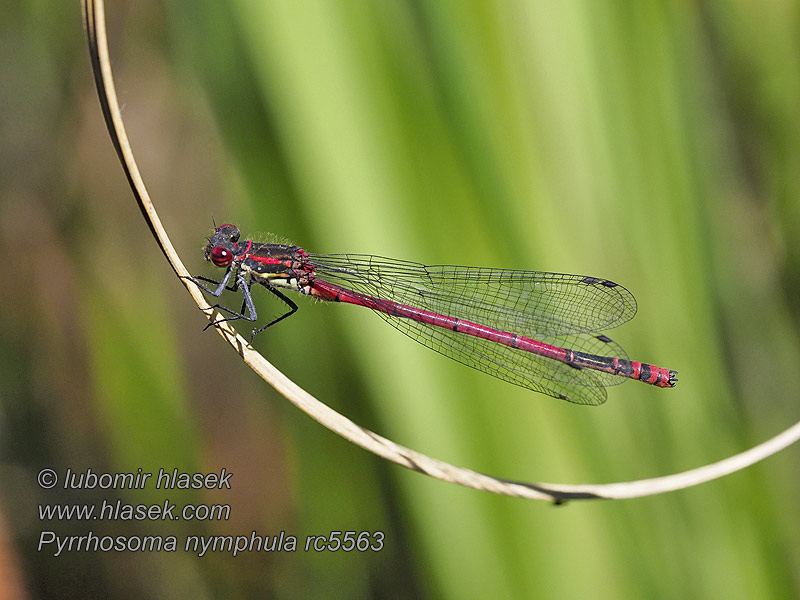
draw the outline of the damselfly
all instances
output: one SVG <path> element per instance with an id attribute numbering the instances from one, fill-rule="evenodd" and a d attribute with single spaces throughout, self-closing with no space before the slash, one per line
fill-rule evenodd
<path id="1" fill-rule="evenodd" d="M 189 279 L 217 298 L 226 290 L 243 292 L 243 302 L 239 313 L 216 303 L 213 307 L 229 315 L 208 325 L 239 319 L 256 322 L 257 314 L 251 294 L 251 284 L 259 283 L 285 303 L 289 310 L 251 333 L 251 337 L 293 314 L 298 306 L 280 290 L 287 289 L 325 301 L 342 302 L 371 308 L 397 329 L 422 344 L 457 361 L 508 382 L 577 404 L 598 405 L 606 401 L 606 388 L 631 378 L 663 388 L 676 386 L 678 372 L 628 359 L 622 347 L 600 332 L 630 320 L 636 312 L 636 300 L 626 288 L 611 281 L 595 277 L 542 272 L 442 265 L 428 265 L 367 255 L 349 254 L 314 254 L 292 245 L 240 241 L 240 231 L 233 224 L 218 226 L 204 249 L 205 258 L 227 272 L 219 282 L 201 276 Z M 214 290 L 201 282 L 214 283 Z"/>

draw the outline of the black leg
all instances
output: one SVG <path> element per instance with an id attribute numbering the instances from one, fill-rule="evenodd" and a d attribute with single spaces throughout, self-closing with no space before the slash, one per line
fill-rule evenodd
<path id="1" fill-rule="evenodd" d="M 182 276 L 182 278 L 188 279 L 205 291 L 216 297 L 220 296 L 226 287 L 231 276 L 234 270 L 232 266 L 228 270 L 222 280 L 219 282 L 203 277 Z M 201 281 L 216 284 L 218 283 L 218 287 L 214 290 L 201 283 Z M 236 291 L 238 283 L 238 276 L 237 281 L 232 287 L 226 288 L 232 291 Z"/>
<path id="2" fill-rule="evenodd" d="M 214 284 L 216 287 L 220 282 L 212 279 L 201 276 L 196 276 L 194 277 L 184 277 L 196 283 L 198 282 L 194 280 L 202 281 Z M 237 285 L 239 285 L 235 282 L 223 289 L 234 292 L 238 290 Z"/>
<path id="3" fill-rule="evenodd" d="M 217 324 L 228 321 L 243 319 L 253 322 L 257 320 L 257 313 L 250 292 L 250 283 L 241 274 L 237 274 L 237 280 L 235 285 L 235 289 L 241 289 L 244 297 L 241 312 L 237 312 L 219 304 L 214 305 L 202 310 L 216 309 L 227 313 L 233 316 L 220 319 L 209 323 L 204 329 Z M 247 308 L 247 313 L 244 312 Z"/>
<path id="4" fill-rule="evenodd" d="M 220 282 L 200 276 L 194 277 L 183 277 L 194 283 L 203 290 L 216 297 L 220 296 L 224 290 L 235 291 L 241 290 L 244 298 L 240 312 L 234 311 L 220 304 L 215 304 L 200 310 L 217 310 L 228 314 L 229 316 L 210 322 L 204 329 L 224 322 L 242 319 L 252 322 L 256 321 L 258 317 L 251 294 L 251 280 L 248 273 L 247 279 L 240 271 L 236 273 L 234 283 L 228 286 L 228 282 L 233 274 L 233 268 L 230 268 Z M 298 309 L 297 305 L 280 291 L 265 281 L 258 281 L 289 307 L 288 311 L 260 328 L 252 330 L 250 342 L 257 334 L 295 313 Z M 214 290 L 200 282 L 212 283 L 217 286 Z"/>
<path id="5" fill-rule="evenodd" d="M 271 286 L 265 285 L 268 290 L 284 302 L 289 307 L 289 311 L 273 320 L 264 326 L 256 330 L 254 329 L 251 334 L 251 344 L 255 335 L 288 317 L 295 313 L 298 309 L 297 305 L 276 288 Z"/>
<path id="6" fill-rule="evenodd" d="M 243 318 L 246 320 L 251 320 L 250 318 L 244 315 L 246 305 L 246 301 L 244 300 L 240 309 L 240 313 L 236 313 L 225 307 L 218 304 L 200 310 L 206 310 L 215 309 L 231 313 L 233 316 L 222 318 L 214 321 L 210 321 L 203 329 L 203 331 L 207 330 L 208 328 L 223 322 L 238 320 Z"/>

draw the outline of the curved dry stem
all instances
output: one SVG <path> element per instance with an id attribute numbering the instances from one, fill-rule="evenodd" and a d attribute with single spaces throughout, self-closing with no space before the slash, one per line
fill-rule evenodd
<path id="1" fill-rule="evenodd" d="M 441 480 L 504 495 L 559 502 L 567 500 L 596 498 L 619 499 L 652 495 L 685 488 L 715 479 L 742 469 L 771 455 L 800 439 L 800 423 L 754 448 L 716 463 L 673 475 L 651 479 L 609 484 L 585 485 L 568 485 L 541 483 L 521 483 L 500 479 L 455 466 L 404 447 L 361 427 L 313 397 L 280 372 L 255 350 L 227 322 L 217 325 L 218 332 L 254 371 L 296 406 L 324 426 L 357 445 L 383 458 Z M 110 65 L 105 28 L 103 0 L 82 0 L 85 24 L 94 74 L 101 104 L 109 132 L 141 211 L 171 266 L 180 277 L 189 275 L 171 243 L 148 194 L 135 161 L 120 113 Z M 199 307 L 207 306 L 205 300 L 197 287 L 182 279 L 187 289 Z"/>

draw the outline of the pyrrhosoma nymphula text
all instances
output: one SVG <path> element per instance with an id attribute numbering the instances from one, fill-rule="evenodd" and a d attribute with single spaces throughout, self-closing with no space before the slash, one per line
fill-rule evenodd
<path id="1" fill-rule="evenodd" d="M 205 258 L 227 272 L 219 282 L 200 276 L 190 280 L 217 298 L 224 290 L 241 291 L 244 297 L 239 313 L 218 304 L 212 307 L 230 315 L 211 324 L 240 319 L 256 322 L 257 314 L 251 295 L 251 285 L 258 282 L 283 301 L 290 310 L 251 333 L 251 337 L 293 314 L 298 306 L 280 290 L 287 289 L 325 301 L 342 302 L 370 308 L 403 333 L 426 346 L 468 366 L 525 388 L 578 404 L 599 405 L 606 401 L 605 387 L 633 379 L 664 388 L 675 387 L 678 372 L 628 359 L 623 348 L 601 332 L 630 320 L 636 312 L 635 298 L 625 287 L 598 277 L 543 272 L 443 265 L 430 265 L 359 254 L 312 254 L 297 246 L 240 240 L 240 232 L 234 225 L 226 224 L 216 228 L 204 249 Z M 213 290 L 202 281 L 218 285 Z"/>

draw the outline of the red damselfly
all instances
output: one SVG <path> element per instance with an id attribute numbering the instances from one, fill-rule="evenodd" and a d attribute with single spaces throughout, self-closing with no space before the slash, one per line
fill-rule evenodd
<path id="1" fill-rule="evenodd" d="M 371 308 L 397 329 L 422 344 L 464 364 L 508 382 L 577 404 L 598 405 L 606 401 L 606 388 L 631 378 L 660 387 L 674 387 L 678 372 L 637 361 L 630 361 L 622 347 L 600 332 L 630 320 L 636 312 L 635 298 L 625 287 L 598 277 L 542 272 L 442 265 L 428 265 L 367 255 L 309 253 L 297 246 L 240 240 L 240 231 L 234 225 L 226 224 L 216 228 L 204 249 L 205 258 L 227 272 L 219 282 L 201 276 L 189 279 L 217 298 L 224 290 L 241 291 L 244 297 L 239 313 L 216 303 L 212 308 L 231 315 L 208 324 L 240 319 L 256 322 L 257 314 L 251 295 L 251 285 L 258 282 L 283 301 L 290 310 L 254 331 L 250 338 L 294 313 L 298 306 L 280 290 L 287 289 L 325 301 L 342 302 Z M 215 290 L 201 282 L 214 283 Z"/>

